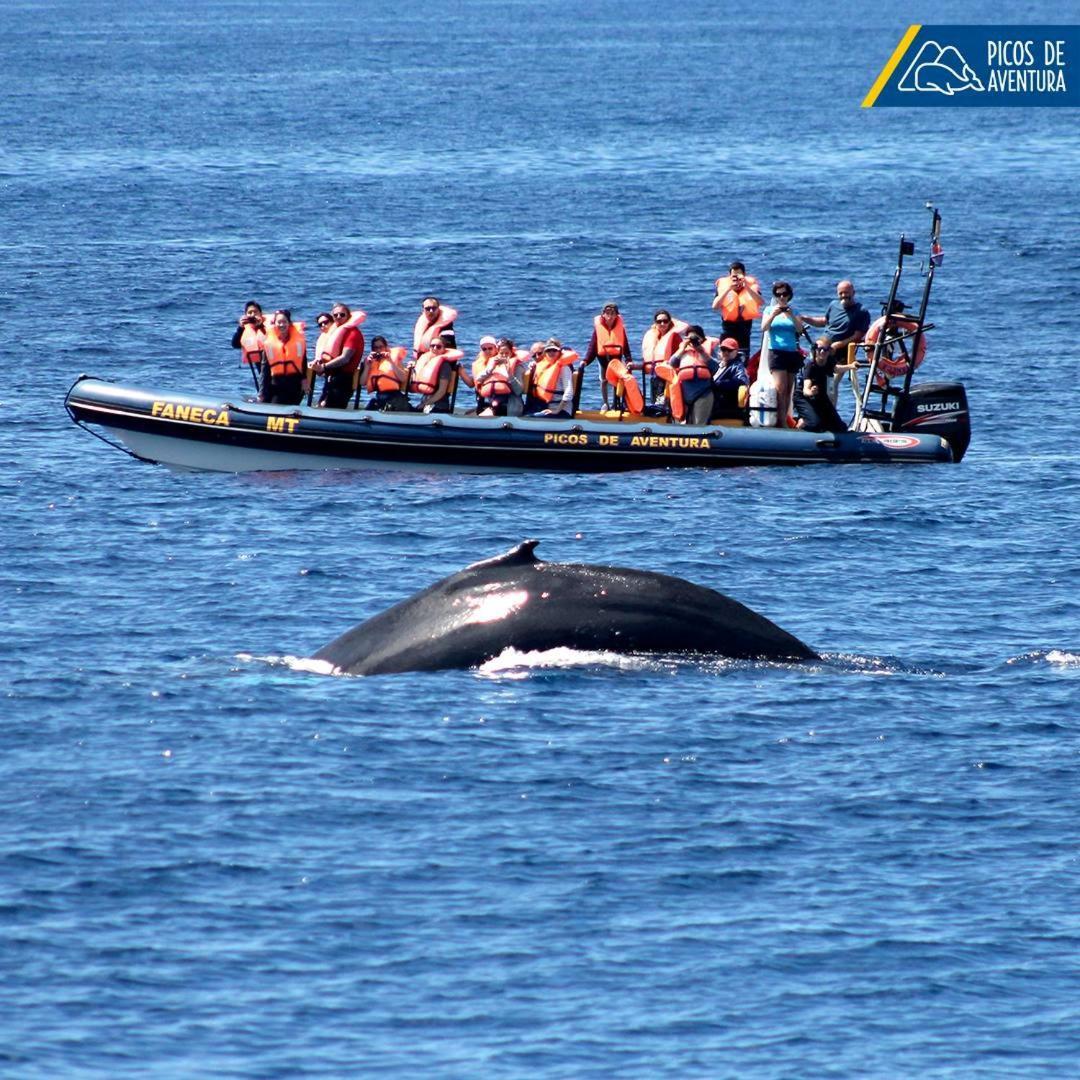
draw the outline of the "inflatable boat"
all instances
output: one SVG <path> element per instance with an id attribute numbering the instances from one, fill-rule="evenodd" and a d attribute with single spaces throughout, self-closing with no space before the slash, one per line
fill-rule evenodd
<path id="1" fill-rule="evenodd" d="M 555 471 L 600 472 L 683 466 L 703 467 L 823 463 L 920 463 L 957 461 L 961 455 L 943 433 L 950 415 L 966 409 L 962 388 L 952 384 L 929 384 L 912 404 L 910 422 L 890 431 L 847 431 L 833 434 L 722 423 L 693 427 L 664 419 L 583 412 L 571 419 L 376 412 L 272 405 L 138 388 L 83 376 L 68 390 L 65 405 L 74 423 L 100 429 L 103 438 L 137 458 L 181 470 L 241 471 L 410 467 L 486 472 L 539 469 Z"/>

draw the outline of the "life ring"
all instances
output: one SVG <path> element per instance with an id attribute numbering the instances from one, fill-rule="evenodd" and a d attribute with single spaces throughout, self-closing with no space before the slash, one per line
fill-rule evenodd
<path id="1" fill-rule="evenodd" d="M 908 359 L 904 352 L 897 348 L 894 356 L 893 351 L 895 347 L 887 344 L 882 350 L 878 364 L 878 372 L 890 378 L 905 376 L 908 370 Z M 889 319 L 890 329 L 902 335 L 916 330 L 919 324 L 917 320 L 893 314 Z M 864 341 L 868 346 L 873 346 L 878 342 L 886 323 L 886 316 L 881 316 L 872 323 L 865 336 Z M 918 345 L 914 358 L 914 367 L 918 368 L 924 360 L 927 346 L 927 338 L 925 333 L 918 338 Z M 910 345 L 904 342 L 908 355 L 910 355 Z"/>

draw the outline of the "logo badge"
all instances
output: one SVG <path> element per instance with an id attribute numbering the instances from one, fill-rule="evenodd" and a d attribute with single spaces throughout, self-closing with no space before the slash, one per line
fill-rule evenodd
<path id="1" fill-rule="evenodd" d="M 986 26 L 952 25 L 924 26 L 910 25 L 862 103 L 864 107 L 1013 107 L 1080 106 L 1080 26 Z"/>

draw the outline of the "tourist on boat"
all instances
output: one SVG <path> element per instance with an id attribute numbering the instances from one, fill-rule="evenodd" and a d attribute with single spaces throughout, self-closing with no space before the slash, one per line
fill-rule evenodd
<path id="1" fill-rule="evenodd" d="M 298 404 L 303 399 L 306 352 L 306 342 L 303 323 L 294 323 L 290 313 L 286 308 L 275 311 L 263 339 L 263 346 L 268 372 L 268 379 L 263 396 L 264 401 L 271 404 L 292 405 Z"/>
<path id="2" fill-rule="evenodd" d="M 871 323 L 870 313 L 855 299 L 855 287 L 850 280 L 845 279 L 839 282 L 836 287 L 837 299 L 830 302 L 823 316 L 803 315 L 803 321 L 809 325 L 827 330 L 823 336 L 828 342 L 835 361 L 839 364 L 846 363 L 848 344 L 862 341 Z"/>
<path id="3" fill-rule="evenodd" d="M 331 335 L 335 327 L 334 321 L 328 312 L 320 312 L 316 317 L 315 321 L 319 331 L 314 348 L 313 359 L 318 360 L 322 357 L 324 352 L 328 349 Z"/>
<path id="4" fill-rule="evenodd" d="M 391 347 L 385 337 L 380 335 L 373 338 L 370 351 L 365 359 L 361 373 L 362 384 L 369 394 L 375 395 L 365 405 L 366 410 L 403 412 L 410 408 L 405 388 L 409 380 L 409 373 L 406 363 L 408 351 L 404 346 Z"/>
<path id="5" fill-rule="evenodd" d="M 642 357 L 644 373 L 649 381 L 649 401 L 654 404 L 664 391 L 665 382 L 655 374 L 655 364 L 668 361 L 682 343 L 682 336 L 688 328 L 688 324 L 681 320 L 675 319 L 667 309 L 657 309 L 653 322 L 642 338 Z"/>
<path id="6" fill-rule="evenodd" d="M 745 265 L 739 259 L 730 262 L 728 275 L 716 280 L 712 309 L 721 313 L 723 336 L 732 337 L 738 342 L 744 358 L 749 357 L 753 321 L 759 317 L 764 303 L 758 279 L 746 273 Z"/>
<path id="7" fill-rule="evenodd" d="M 679 422 L 700 425 L 708 423 L 712 413 L 713 403 L 712 379 L 717 366 L 706 348 L 704 331 L 698 324 L 687 327 L 684 339 L 669 361 L 656 364 L 656 375 L 667 383 L 667 395 L 672 417 Z"/>
<path id="8" fill-rule="evenodd" d="M 713 399 L 712 419 L 743 419 L 746 411 L 746 398 L 750 380 L 743 361 L 743 355 L 738 341 L 730 336 L 719 341 L 719 356 L 717 368 L 713 375 Z"/>
<path id="9" fill-rule="evenodd" d="M 541 350 L 531 370 L 529 381 L 529 391 L 526 397 L 524 411 L 525 415 L 533 415 L 562 418 L 570 418 L 573 412 L 574 384 L 574 362 L 580 357 L 576 351 L 566 347 L 556 338 L 550 338 L 541 344 Z"/>
<path id="10" fill-rule="evenodd" d="M 415 362 L 412 368 L 409 390 L 422 394 L 419 410 L 425 413 L 449 413 L 451 409 L 451 381 L 457 363 L 464 355 L 462 351 L 448 346 L 448 341 L 454 337 L 448 333 L 431 339 L 427 349 Z"/>
<path id="11" fill-rule="evenodd" d="M 803 356 L 798 347 L 799 336 L 805 332 L 803 320 L 792 306 L 793 288 L 787 281 L 776 281 L 773 286 L 772 293 L 773 299 L 762 315 L 762 334 L 767 335 L 769 369 L 777 397 L 777 427 L 785 427 L 792 408 L 792 396 L 795 378 L 803 366 Z"/>
<path id="12" fill-rule="evenodd" d="M 414 357 L 418 359 L 427 350 L 430 343 L 435 337 L 449 335 L 449 348 L 456 348 L 456 338 L 454 330 L 454 322 L 459 314 L 454 308 L 442 304 L 437 297 L 429 296 L 423 299 L 421 312 L 417 319 L 414 327 L 413 342 Z"/>
<path id="13" fill-rule="evenodd" d="M 794 405 L 798 428 L 815 432 L 839 432 L 847 430 L 847 425 L 838 413 L 829 395 L 829 379 L 838 370 L 850 370 L 855 364 L 838 364 L 829 337 L 821 336 L 814 344 L 812 357 L 805 363 L 795 390 Z"/>
<path id="14" fill-rule="evenodd" d="M 266 321 L 260 304 L 254 300 L 249 300 L 245 305 L 231 342 L 232 347 L 241 350 L 241 362 L 248 365 L 253 373 L 259 401 L 267 400 L 269 373 L 266 365 L 263 347 L 266 330 Z"/>
<path id="15" fill-rule="evenodd" d="M 311 366 L 314 372 L 325 376 L 324 386 L 318 403 L 319 407 L 346 408 L 354 389 L 354 379 L 363 357 L 364 337 L 359 327 L 366 318 L 366 313 L 359 311 L 354 312 L 345 304 L 336 302 L 331 308 L 330 313 L 334 324 L 333 331 L 327 331 L 327 339 L 322 353 Z"/>
<path id="16" fill-rule="evenodd" d="M 487 416 L 521 415 L 523 408 L 521 397 L 523 368 L 529 356 L 526 350 L 518 349 L 512 338 L 504 337 L 498 340 L 496 353 L 485 361 L 476 380 L 476 392 L 480 408 L 478 415 Z"/>
<path id="17" fill-rule="evenodd" d="M 594 329 L 584 360 L 584 365 L 588 366 L 595 358 L 599 364 L 599 376 L 604 410 L 609 408 L 609 381 L 607 377 L 607 368 L 612 359 L 622 360 L 626 365 L 632 364 L 632 355 L 624 323 L 616 303 L 608 301 L 593 321 Z"/>

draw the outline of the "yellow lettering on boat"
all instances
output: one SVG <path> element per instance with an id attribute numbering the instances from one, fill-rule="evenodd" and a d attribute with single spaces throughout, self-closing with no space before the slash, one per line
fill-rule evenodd
<path id="1" fill-rule="evenodd" d="M 161 408 L 157 415 L 165 419 L 174 419 L 174 407 L 171 403 L 165 402 L 161 404 Z"/>
<path id="2" fill-rule="evenodd" d="M 174 418 L 181 421 L 186 421 L 190 419 L 191 407 L 186 405 L 176 405 L 174 408 Z"/>
<path id="3" fill-rule="evenodd" d="M 549 432 L 544 434 L 544 443 L 552 445 L 573 446 L 585 446 L 588 442 L 588 437 L 582 433 Z"/>
<path id="4" fill-rule="evenodd" d="M 223 410 L 218 413 L 214 422 L 216 426 L 229 426 L 230 422 L 228 410 Z M 210 423 L 210 419 L 207 419 L 206 423 Z M 208 410 L 209 413 L 212 410 Z"/>
<path id="5" fill-rule="evenodd" d="M 602 446 L 619 446 L 619 436 L 615 435 L 599 435 L 599 444 Z"/>
<path id="6" fill-rule="evenodd" d="M 631 440 L 631 447 L 654 449 L 707 449 L 709 445 L 709 440 L 703 437 L 675 436 L 654 436 L 633 436 Z"/>
<path id="7" fill-rule="evenodd" d="M 152 404 L 151 415 L 155 417 L 159 415 L 166 406 L 164 402 L 155 400 Z"/>
<path id="8" fill-rule="evenodd" d="M 268 416 L 266 419 L 266 430 L 278 433 L 294 433 L 298 422 L 298 418 Z"/>

